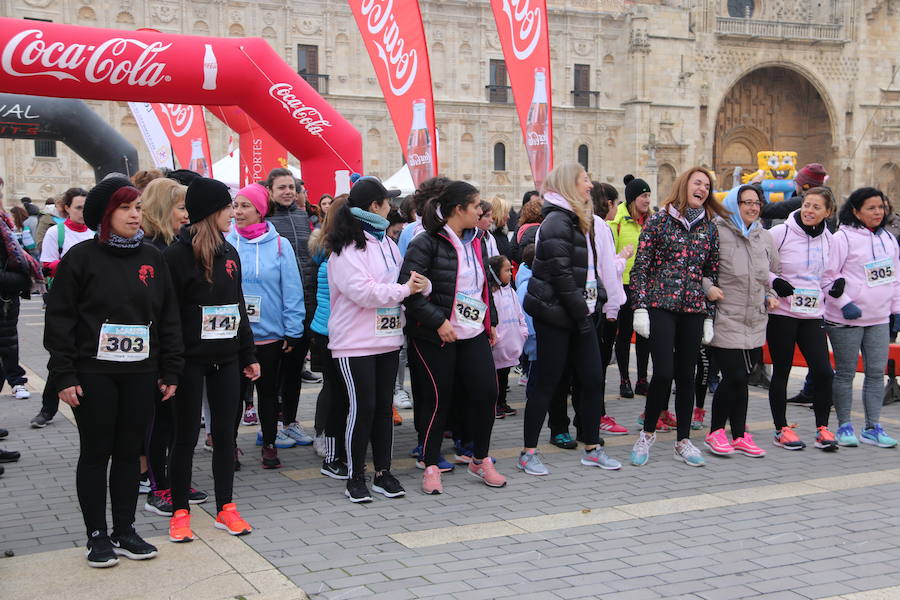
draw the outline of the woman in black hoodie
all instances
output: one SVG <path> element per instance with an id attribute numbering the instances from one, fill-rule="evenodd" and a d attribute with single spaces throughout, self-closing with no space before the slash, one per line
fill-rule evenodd
<path id="1" fill-rule="evenodd" d="M 158 250 L 142 242 L 140 194 L 127 179 L 114 177 L 100 182 L 87 196 L 84 213 L 87 226 L 98 231 L 98 237 L 75 245 L 60 262 L 53 287 L 47 298 L 44 344 L 49 353 L 49 381 L 54 382 L 60 399 L 73 407 L 80 438 L 80 452 L 76 476 L 77 492 L 88 533 L 88 563 L 95 567 L 109 567 L 118 563 L 117 554 L 136 560 L 155 557 L 157 549 L 140 538 L 133 528 L 140 472 L 139 457 L 146 428 L 153 414 L 156 389 L 162 392 L 164 401 L 173 396 L 183 364 L 183 348 L 177 306 L 168 271 Z M 106 512 L 107 470 L 113 522 L 112 536 L 107 535 Z"/>
<path id="2" fill-rule="evenodd" d="M 186 360 L 178 396 L 175 401 L 175 443 L 171 458 L 170 475 L 174 513 L 170 521 L 169 537 L 172 542 L 189 542 L 195 538 L 190 528 L 189 495 L 193 456 L 200 424 L 202 389 L 205 381 L 210 402 L 214 486 L 218 514 L 214 525 L 233 535 L 249 534 L 252 529 L 240 516 L 232 499 L 234 467 L 234 420 L 239 408 L 240 371 L 250 380 L 256 380 L 260 373 L 242 293 L 240 260 L 237 252 L 221 235 L 229 230 L 232 212 L 230 195 L 226 185 L 213 179 L 197 178 L 187 187 L 186 202 L 190 224 L 183 227 L 177 239 L 163 254 L 169 268 L 180 308 Z"/>

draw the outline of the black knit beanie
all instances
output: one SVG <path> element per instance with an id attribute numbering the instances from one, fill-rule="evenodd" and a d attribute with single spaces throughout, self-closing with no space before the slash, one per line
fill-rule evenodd
<path id="1" fill-rule="evenodd" d="M 641 194 L 650 192 L 651 190 L 648 184 L 643 179 L 635 178 L 632 174 L 627 174 L 623 180 L 626 186 L 625 189 L 625 194 L 626 204 L 630 204 Z"/>
<path id="2" fill-rule="evenodd" d="M 96 231 L 99 226 L 111 197 L 116 191 L 123 187 L 133 187 L 133 184 L 127 179 L 123 177 L 108 177 L 97 184 L 89 191 L 86 197 L 83 213 L 85 224 L 91 230 Z"/>
<path id="3" fill-rule="evenodd" d="M 189 218 L 189 224 L 195 224 L 231 204 L 232 198 L 228 186 L 217 180 L 201 177 L 197 177 L 189 185 L 186 192 L 185 203 Z"/>

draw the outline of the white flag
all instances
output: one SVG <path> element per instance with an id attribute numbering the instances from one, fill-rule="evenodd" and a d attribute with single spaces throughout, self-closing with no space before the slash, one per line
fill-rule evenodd
<path id="1" fill-rule="evenodd" d="M 128 102 L 129 106 L 152 158 L 154 165 L 159 168 L 164 167 L 174 170 L 174 159 L 169 141 L 150 103 Z"/>

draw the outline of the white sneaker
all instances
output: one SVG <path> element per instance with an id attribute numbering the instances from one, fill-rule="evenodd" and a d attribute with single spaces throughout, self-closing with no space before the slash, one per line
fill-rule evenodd
<path id="1" fill-rule="evenodd" d="M 394 405 L 399 409 L 408 409 L 412 408 L 412 402 L 408 394 L 404 388 L 399 390 L 395 391 L 394 395 L 393 400 Z"/>
<path id="2" fill-rule="evenodd" d="M 12 387 L 12 393 L 16 399 L 29 399 L 31 395 L 30 391 L 23 385 L 17 385 Z"/>
<path id="3" fill-rule="evenodd" d="M 317 435 L 313 442 L 313 446 L 316 453 L 320 458 L 325 458 L 326 454 L 325 445 L 325 440 L 324 433 Z"/>

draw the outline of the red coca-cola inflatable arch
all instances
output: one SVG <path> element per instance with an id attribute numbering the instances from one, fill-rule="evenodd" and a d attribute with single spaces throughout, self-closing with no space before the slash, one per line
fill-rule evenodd
<path id="1" fill-rule="evenodd" d="M 304 180 L 312 198 L 333 190 L 340 171 L 362 172 L 361 138 L 357 130 L 335 110 L 260 38 L 216 38 L 167 34 L 149 31 L 126 31 L 0 18 L 0 91 L 41 96 L 105 100 L 159 102 L 214 106 L 237 106 L 301 161 Z"/>

